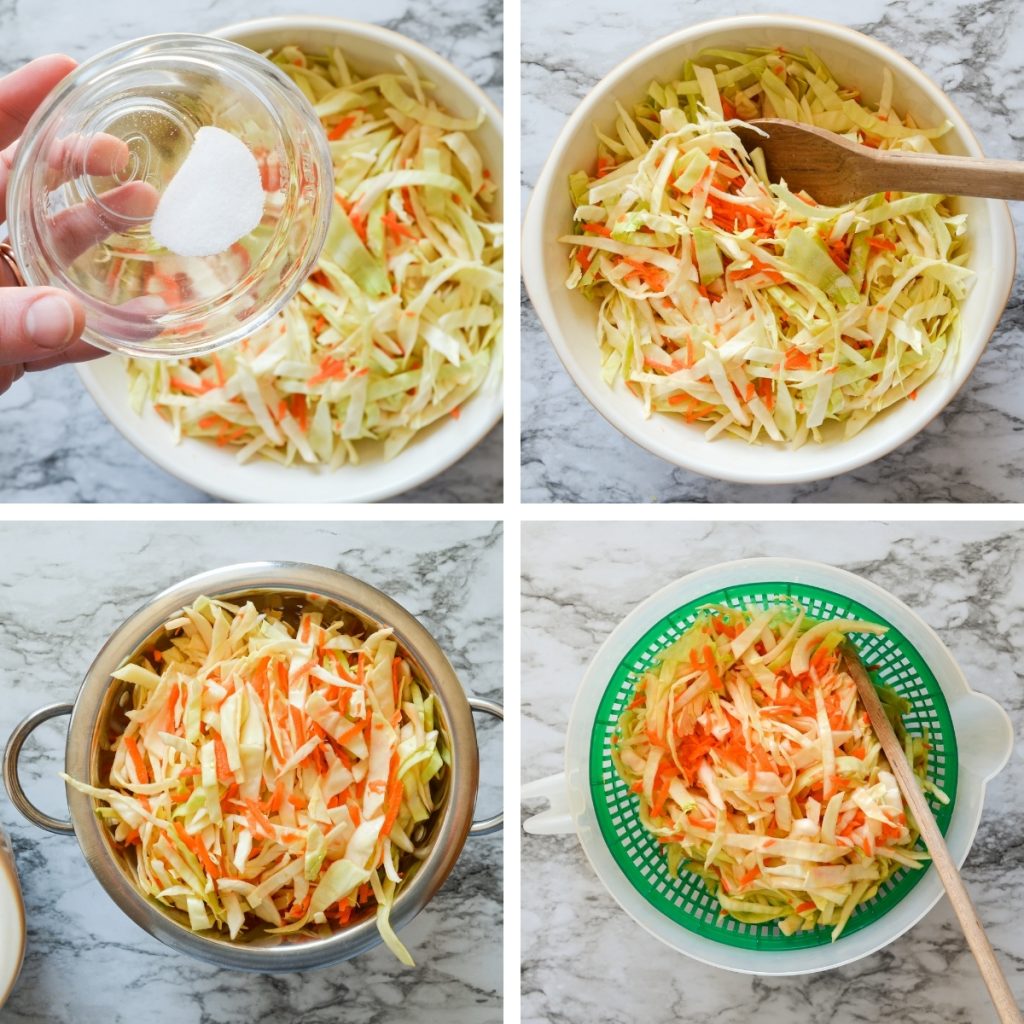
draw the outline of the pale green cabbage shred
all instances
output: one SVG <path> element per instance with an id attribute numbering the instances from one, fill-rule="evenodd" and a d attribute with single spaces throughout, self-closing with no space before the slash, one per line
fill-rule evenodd
<path id="1" fill-rule="evenodd" d="M 604 381 L 609 387 L 621 382 L 640 398 L 644 415 L 671 413 L 705 426 L 708 439 L 722 434 L 789 447 L 856 434 L 883 410 L 908 397 L 954 358 L 961 332 L 960 307 L 971 282 L 965 241 L 966 215 L 954 212 L 950 201 L 938 195 L 874 195 L 841 207 L 822 207 L 768 179 L 760 148 L 748 153 L 731 126 L 760 117 L 777 117 L 810 124 L 880 148 L 927 152 L 950 125 L 924 129 L 893 108 L 893 78 L 885 67 L 879 104 L 867 107 L 857 91 L 840 85 L 813 52 L 709 50 L 685 65 L 681 80 L 652 84 L 632 115 L 620 105 L 613 133 L 601 133 L 596 172 L 578 171 L 570 176 L 575 230 L 560 240 L 572 247 L 569 285 L 600 305 L 597 331 Z"/>
<path id="2" fill-rule="evenodd" d="M 379 442 L 384 458 L 393 458 L 423 430 L 445 416 L 458 416 L 463 403 L 480 389 L 501 386 L 503 228 L 493 209 L 497 191 L 472 136 L 485 115 L 466 119 L 450 116 L 430 95 L 434 87 L 401 55 L 397 71 L 362 77 L 350 68 L 340 49 L 323 56 L 288 46 L 269 56 L 312 101 L 328 135 L 334 166 L 335 201 L 327 240 L 316 270 L 281 314 L 248 340 L 209 357 L 174 360 L 129 359 L 130 398 L 137 412 L 151 403 L 172 426 L 175 443 L 186 435 L 236 447 L 240 462 L 258 455 L 287 465 L 297 462 L 334 468 L 361 461 L 370 442 Z"/>
<path id="3" fill-rule="evenodd" d="M 637 684 L 633 699 L 618 721 L 610 752 L 619 775 L 637 795 L 641 823 L 661 844 L 672 875 L 685 868 L 699 875 L 724 912 L 750 925 L 775 921 L 785 935 L 822 926 L 837 940 L 859 904 L 871 899 L 898 870 L 919 868 L 929 855 L 918 842 L 919 832 L 842 661 L 847 635 L 887 631 L 875 623 L 844 619 L 815 621 L 796 603 L 735 608 L 710 605 L 681 637 L 660 653 Z M 949 798 L 928 778 L 928 735 L 909 735 L 901 719 L 911 706 L 889 688 L 878 687 L 884 707 L 924 791 L 944 805 Z"/>
<path id="4" fill-rule="evenodd" d="M 127 720 L 109 737 L 109 776 L 89 781 L 61 776 L 72 786 L 96 799 L 96 811 L 131 858 L 140 891 L 186 915 L 193 931 L 224 930 L 232 940 L 257 928 L 267 935 L 325 936 L 375 911 L 381 938 L 405 965 L 414 963 L 388 922 L 393 902 L 422 862 L 447 784 L 450 756 L 433 697 L 388 630 L 359 631 L 326 600 L 309 595 L 301 609 L 288 611 L 260 598 L 239 603 L 201 597 L 167 622 L 161 635 L 114 673 L 112 684 L 124 683 L 120 703 Z"/>

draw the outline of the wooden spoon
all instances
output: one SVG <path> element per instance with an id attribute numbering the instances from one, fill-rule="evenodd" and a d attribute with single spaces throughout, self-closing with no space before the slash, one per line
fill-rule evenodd
<path id="1" fill-rule="evenodd" d="M 947 195 L 965 195 L 1007 199 L 1024 199 L 1024 162 L 995 160 L 873 149 L 822 129 L 781 119 L 757 119 L 733 128 L 749 152 L 759 147 L 764 153 L 768 174 L 772 182 L 784 181 L 793 192 L 804 190 L 818 203 L 831 206 L 841 205 L 875 193 L 890 191 Z M 767 133 L 767 137 L 752 129 L 758 128 Z"/>
<path id="2" fill-rule="evenodd" d="M 859 696 L 907 804 L 911 811 L 985 982 L 1002 1024 L 1020 1024 L 1024 1021 L 961 878 L 903 749 L 886 715 L 874 686 L 855 652 L 847 648 L 842 661 L 847 672 L 855 682 Z"/>

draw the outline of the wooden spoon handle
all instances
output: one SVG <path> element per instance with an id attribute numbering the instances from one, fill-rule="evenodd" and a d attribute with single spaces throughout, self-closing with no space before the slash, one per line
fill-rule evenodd
<path id="1" fill-rule="evenodd" d="M 973 196 L 1013 200 L 1024 199 L 1024 162 L 1004 160 L 985 160 L 965 157 L 901 152 L 895 153 L 881 151 L 872 156 L 870 173 L 878 191 L 894 191 Z"/>
<path id="2" fill-rule="evenodd" d="M 886 715 L 876 691 L 860 661 L 855 655 L 848 654 L 845 660 L 847 670 L 856 683 L 859 695 L 872 725 L 927 847 L 985 982 L 1002 1024 L 1022 1024 L 1022 1016 L 965 887 L 961 876 L 949 853 L 945 841 L 911 767 Z"/>

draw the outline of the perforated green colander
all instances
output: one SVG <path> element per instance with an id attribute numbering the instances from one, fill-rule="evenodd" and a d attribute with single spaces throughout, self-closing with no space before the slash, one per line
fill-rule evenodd
<path id="1" fill-rule="evenodd" d="M 635 686 L 658 655 L 693 625 L 701 608 L 713 603 L 742 610 L 751 604 L 763 607 L 797 601 L 812 619 L 848 618 L 876 622 L 889 628 L 887 634 L 850 634 L 850 639 L 873 676 L 911 702 L 911 711 L 903 718 L 909 733 L 929 735 L 928 775 L 951 799 L 945 806 L 932 796 L 928 799 L 941 829 L 946 832 L 955 804 L 958 762 L 955 734 L 946 701 L 933 674 L 909 640 L 882 616 L 841 594 L 804 584 L 771 582 L 735 586 L 710 592 L 679 607 L 648 630 L 620 662 L 606 688 L 594 724 L 590 745 L 589 782 L 600 829 L 610 851 L 629 882 L 658 910 L 683 927 L 714 940 L 741 948 L 785 950 L 831 943 L 831 925 L 785 936 L 775 922 L 748 925 L 720 912 L 719 905 L 698 876 L 683 870 L 677 879 L 668 870 L 663 846 L 640 824 L 638 799 L 616 773 L 610 758 L 610 743 L 621 713 L 632 699 Z M 843 932 L 845 937 L 878 919 L 916 885 L 925 872 L 905 868 L 886 881 L 873 898 L 857 907 Z"/>
<path id="2" fill-rule="evenodd" d="M 717 902 L 699 877 L 682 869 L 678 878 L 670 875 L 661 845 L 639 823 L 637 798 L 615 773 L 608 748 L 620 714 L 632 699 L 635 685 L 659 653 L 692 625 L 701 607 L 713 603 L 737 608 L 797 601 L 813 619 L 858 618 L 886 625 L 885 635 L 853 634 L 850 638 L 874 679 L 905 697 L 912 707 L 903 720 L 910 733 L 929 734 L 928 775 L 951 799 L 946 807 L 932 797 L 930 803 L 955 859 L 962 862 L 974 838 L 985 781 L 1005 763 L 1011 741 L 1008 718 L 992 700 L 972 692 L 939 638 L 901 602 L 861 578 L 829 566 L 781 559 L 757 559 L 714 567 L 678 581 L 641 605 L 612 634 L 589 668 L 570 719 L 565 779 L 554 785 L 549 779 L 526 790 L 550 798 L 553 809 L 525 823 L 528 833 L 576 830 L 595 869 L 619 903 L 646 928 L 679 950 L 720 966 L 756 973 L 801 973 L 839 965 L 880 947 L 917 921 L 941 894 L 941 886 L 931 868 L 902 870 L 889 879 L 872 899 L 857 908 L 839 939 L 833 943 L 828 926 L 785 936 L 773 922 L 751 926 L 721 913 Z"/>

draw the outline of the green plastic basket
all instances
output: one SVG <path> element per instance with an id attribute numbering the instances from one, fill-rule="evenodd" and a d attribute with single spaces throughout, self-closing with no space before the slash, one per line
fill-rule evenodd
<path id="1" fill-rule="evenodd" d="M 812 619 L 845 618 L 872 621 L 889 627 L 885 634 L 850 634 L 850 639 L 875 680 L 893 689 L 912 705 L 903 720 L 909 732 L 919 735 L 928 732 L 930 747 L 927 767 L 929 778 L 949 796 L 948 806 L 929 796 L 929 802 L 942 832 L 947 832 L 955 804 L 958 775 L 957 745 L 949 708 L 936 678 L 916 648 L 899 629 L 872 609 L 830 590 L 804 584 L 784 582 L 762 582 L 730 586 L 707 593 L 680 606 L 649 629 L 618 664 L 602 696 L 591 733 L 589 757 L 589 786 L 599 828 L 610 853 L 630 884 L 652 907 L 679 926 L 710 940 L 740 949 L 791 951 L 832 943 L 830 925 L 785 936 L 774 923 L 746 924 L 724 914 L 700 877 L 681 868 L 678 879 L 670 874 L 660 845 L 643 827 L 638 816 L 638 799 L 619 778 L 610 758 L 610 745 L 619 717 L 632 698 L 635 686 L 657 656 L 693 624 L 701 608 L 712 603 L 734 608 L 797 601 Z M 876 921 L 905 897 L 926 873 L 924 869 L 902 869 L 881 886 L 875 897 L 856 908 L 838 943 Z"/>

